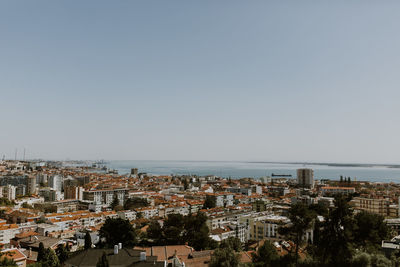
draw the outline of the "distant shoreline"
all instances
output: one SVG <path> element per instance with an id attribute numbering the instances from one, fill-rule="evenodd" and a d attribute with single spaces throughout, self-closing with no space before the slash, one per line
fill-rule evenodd
<path id="1" fill-rule="evenodd" d="M 317 165 L 321 166 L 340 167 L 365 167 L 370 168 L 377 167 L 398 168 L 400 168 L 400 165 L 394 164 L 373 164 L 353 163 L 328 163 L 308 162 L 278 162 L 258 161 L 250 161 L 246 163 L 265 164 L 265 163 L 272 164 L 284 164 L 305 165 Z"/>
<path id="2" fill-rule="evenodd" d="M 362 167 L 366 168 L 381 167 L 389 168 L 398 169 L 400 168 L 400 164 L 396 164 L 362 163 L 340 163 L 318 162 L 294 162 L 272 161 L 224 161 L 220 160 L 216 161 L 208 160 L 44 160 L 47 161 L 74 162 L 75 163 L 93 163 L 106 164 L 112 162 L 135 161 L 139 161 L 170 162 L 201 162 L 208 163 L 206 162 L 212 163 L 212 162 L 216 163 L 220 162 L 221 163 L 240 163 L 263 164 L 278 164 L 285 165 L 283 164 L 302 165 L 314 165 L 318 166 L 341 167 Z"/>

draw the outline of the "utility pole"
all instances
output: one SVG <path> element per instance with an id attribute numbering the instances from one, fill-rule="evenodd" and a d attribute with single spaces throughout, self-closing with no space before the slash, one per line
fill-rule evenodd
<path id="1" fill-rule="evenodd" d="M 17 147 L 15 150 L 15 162 L 17 159 Z"/>
<path id="2" fill-rule="evenodd" d="M 23 161 L 25 161 L 26 149 L 24 148 Z"/>

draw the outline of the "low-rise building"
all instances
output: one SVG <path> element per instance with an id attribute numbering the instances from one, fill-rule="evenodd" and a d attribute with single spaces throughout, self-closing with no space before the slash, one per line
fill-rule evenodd
<path id="1" fill-rule="evenodd" d="M 350 202 L 354 208 L 354 209 L 359 210 L 363 210 L 368 212 L 375 213 L 381 215 L 385 217 L 389 216 L 389 205 L 391 204 L 389 198 L 370 198 L 358 197 L 354 197 Z"/>
<path id="2" fill-rule="evenodd" d="M 353 187 L 344 187 L 328 186 L 324 186 L 326 187 L 321 187 L 321 192 L 323 196 L 327 196 L 339 194 L 350 194 L 355 193 L 355 188 Z"/>

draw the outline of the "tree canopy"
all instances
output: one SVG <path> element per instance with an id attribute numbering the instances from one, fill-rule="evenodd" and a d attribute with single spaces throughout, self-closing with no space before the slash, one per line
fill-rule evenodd
<path id="1" fill-rule="evenodd" d="M 113 218 L 107 218 L 104 224 L 100 230 L 100 238 L 106 238 L 107 246 L 112 247 L 117 244 L 121 243 L 125 246 L 131 247 L 135 245 L 137 241 L 136 239 L 137 235 L 134 229 L 128 220 L 124 220 L 120 218 L 111 219 Z"/>
<path id="2" fill-rule="evenodd" d="M 315 205 L 306 206 L 301 204 L 299 205 L 293 205 L 289 211 L 289 215 L 292 225 L 288 228 L 280 229 L 280 233 L 285 234 L 287 238 L 304 247 L 310 257 L 299 263 L 296 258 L 291 259 L 287 257 L 288 263 L 282 263 L 283 258 L 279 259 L 281 266 L 293 264 L 300 266 L 387 266 L 389 261 L 382 253 L 380 249 L 381 241 L 389 237 L 389 230 L 382 216 L 364 211 L 355 214 L 349 204 L 350 198 L 343 196 L 335 196 L 334 207 L 329 208 Z M 304 236 L 304 229 L 314 228 L 314 242 L 307 244 L 302 243 L 302 236 Z M 260 248 L 261 252 L 256 254 L 254 258 L 255 263 L 264 262 L 261 257 L 268 255 L 267 251 L 271 251 L 271 249 Z M 320 221 L 316 219 L 315 214 L 323 215 L 324 220 Z M 295 257 L 298 252 L 296 249 Z M 267 263 L 262 266 L 268 266 Z"/>
<path id="3" fill-rule="evenodd" d="M 42 266 L 51 267 L 56 267 L 60 266 L 60 262 L 54 250 L 50 248 L 47 248 L 45 251 L 43 258 L 40 262 L 41 262 Z"/>
<path id="4" fill-rule="evenodd" d="M 137 208 L 146 207 L 150 205 L 150 203 L 144 198 L 135 197 L 131 197 L 126 200 L 124 204 L 124 209 L 127 210 L 133 210 Z"/>
<path id="5" fill-rule="evenodd" d="M 16 267 L 18 266 L 14 260 L 7 257 L 1 255 L 2 254 L 4 253 L 1 253 L 0 255 L 1 259 L 0 257 L 0 267 Z"/>
<path id="6" fill-rule="evenodd" d="M 70 254 L 69 247 L 66 245 L 59 245 L 55 251 L 58 258 L 61 264 L 62 263 L 63 263 L 69 258 Z"/>
<path id="7" fill-rule="evenodd" d="M 215 208 L 216 206 L 216 199 L 213 197 L 209 195 L 207 195 L 203 206 L 204 209 Z"/>
<path id="8" fill-rule="evenodd" d="M 120 203 L 118 198 L 117 195 L 114 195 L 114 197 L 112 203 L 110 205 L 111 209 L 113 209 L 113 210 L 118 206 L 119 206 Z"/>
<path id="9" fill-rule="evenodd" d="M 253 253 L 253 262 L 255 266 L 262 266 L 269 267 L 278 266 L 278 263 L 279 257 L 274 246 L 272 245 L 270 241 L 266 240 L 265 240 L 264 244 L 260 247 L 259 248 L 256 253 Z"/>
<path id="10" fill-rule="evenodd" d="M 85 241 L 84 245 L 84 249 L 86 250 L 91 248 L 92 246 L 92 242 L 91 238 L 90 233 L 88 230 L 85 235 L 85 237 L 84 241 Z"/>
<path id="11" fill-rule="evenodd" d="M 179 214 L 170 214 L 164 222 L 163 228 L 156 220 L 151 222 L 147 231 L 147 237 L 152 240 L 152 245 L 171 245 L 188 243 L 191 246 L 198 250 L 216 247 L 215 243 L 209 236 L 209 230 L 206 223 L 207 219 L 206 215 L 202 213 L 198 213 L 195 215 L 190 214 L 186 216 Z"/>
<path id="12" fill-rule="evenodd" d="M 214 252 L 211 258 L 211 261 L 209 265 L 211 267 L 238 267 L 239 265 L 239 254 L 234 251 L 231 247 L 226 247 L 222 248 L 217 248 Z"/>

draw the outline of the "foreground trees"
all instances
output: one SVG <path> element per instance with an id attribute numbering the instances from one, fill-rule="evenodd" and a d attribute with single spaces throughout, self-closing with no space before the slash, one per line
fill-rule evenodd
<path id="1" fill-rule="evenodd" d="M 66 245 L 59 245 L 55 251 L 60 263 L 62 264 L 69 258 L 70 254 L 69 247 Z"/>
<path id="2" fill-rule="evenodd" d="M 279 257 L 274 246 L 272 245 L 270 241 L 266 240 L 262 246 L 258 249 L 257 253 L 253 253 L 253 260 L 254 266 L 258 267 L 259 266 L 268 267 L 279 266 Z"/>
<path id="3" fill-rule="evenodd" d="M 85 235 L 84 242 L 84 249 L 86 250 L 91 248 L 92 246 L 92 242 L 91 238 L 90 233 L 88 230 Z"/>
<path id="4" fill-rule="evenodd" d="M 197 250 L 199 250 L 216 247 L 216 243 L 209 237 L 209 230 L 206 223 L 207 219 L 206 215 L 202 213 L 198 213 L 195 215 L 190 215 L 184 216 L 180 214 L 170 214 L 162 226 L 156 221 L 151 222 L 147 231 L 148 242 L 152 245 L 164 245 L 185 244 L 186 242 Z"/>
<path id="5" fill-rule="evenodd" d="M 229 247 L 225 247 L 225 248 L 216 248 L 211 258 L 211 261 L 209 265 L 211 267 L 235 267 L 239 266 L 239 256 L 233 249 Z"/>
<path id="6" fill-rule="evenodd" d="M 207 195 L 203 206 L 203 209 L 215 208 L 216 206 L 216 199 L 213 197 L 209 195 Z"/>
<path id="7" fill-rule="evenodd" d="M 301 204 L 292 206 L 289 212 L 289 217 L 293 225 L 286 229 L 280 230 L 280 232 L 286 234 L 287 238 L 292 240 L 297 244 L 302 245 L 302 237 L 305 229 L 314 228 L 314 244 L 309 244 L 305 247 L 310 257 L 302 262 L 298 261 L 298 245 L 294 254 L 294 259 L 291 264 L 297 266 L 387 266 L 388 259 L 381 253 L 380 249 L 381 241 L 388 238 L 389 230 L 384 222 L 384 218 L 380 215 L 363 212 L 355 214 L 349 205 L 349 199 L 339 195 L 335 200 L 333 208 L 326 209 L 322 207 L 313 206 L 309 207 Z M 316 215 L 323 215 L 325 219 L 321 222 L 316 219 Z M 259 259 L 259 255 L 254 259 Z"/>
<path id="8" fill-rule="evenodd" d="M 146 199 L 137 197 L 133 197 L 127 199 L 124 204 L 124 209 L 127 210 L 133 210 L 137 208 L 146 207 L 150 205 L 150 204 Z"/>
<path id="9" fill-rule="evenodd" d="M 282 232 L 291 237 L 295 244 L 295 262 L 298 267 L 298 260 L 299 248 L 303 242 L 303 237 L 307 231 L 311 228 L 312 224 L 316 217 L 316 214 L 312 211 L 308 209 L 308 207 L 301 203 L 299 203 L 292 206 L 289 211 L 289 218 L 292 224 L 292 225 L 286 228 Z"/>
<path id="10" fill-rule="evenodd" d="M 105 238 L 106 242 L 106 246 L 111 247 L 115 247 L 113 246 L 121 242 L 124 246 L 133 247 L 137 242 L 137 237 L 136 233 L 134 229 L 128 220 L 124 220 L 120 218 L 113 219 L 107 218 L 104 224 L 100 230 L 100 237 Z"/>
<path id="11" fill-rule="evenodd" d="M 139 236 L 140 238 L 140 245 L 174 245 L 187 243 L 197 250 L 200 250 L 217 247 L 216 242 L 209 237 L 209 230 L 206 223 L 207 219 L 206 215 L 202 213 L 198 213 L 195 215 L 190 214 L 186 216 L 179 214 L 170 214 L 164 221 L 163 226 L 156 220 L 151 221 L 147 230 L 147 234 L 143 236 L 138 235 L 129 221 L 118 218 L 116 219 L 112 219 L 108 218 L 100 230 L 100 238 L 107 241 L 101 245 L 112 247 L 116 244 L 121 243 L 125 246 L 131 247 L 139 243 Z"/>
<path id="12" fill-rule="evenodd" d="M 221 266 L 230 267 L 234 267 L 239 266 L 240 258 L 239 252 L 242 250 L 241 243 L 239 239 L 235 237 L 229 237 L 229 238 L 222 241 L 219 247 L 220 248 L 215 249 L 215 250 L 211 258 L 211 261 L 209 266 L 214 267 Z"/>

